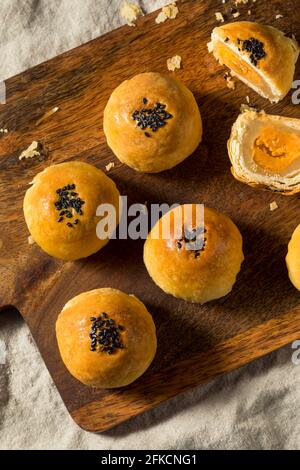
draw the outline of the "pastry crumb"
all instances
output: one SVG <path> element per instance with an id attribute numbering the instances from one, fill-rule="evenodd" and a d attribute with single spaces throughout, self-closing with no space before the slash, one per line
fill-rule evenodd
<path id="1" fill-rule="evenodd" d="M 37 157 L 44 157 L 48 155 L 48 151 L 44 145 L 37 141 L 33 141 L 28 148 L 23 151 L 19 157 L 19 160 Z"/>
<path id="2" fill-rule="evenodd" d="M 120 12 L 121 17 L 126 21 L 129 26 L 134 27 L 135 25 L 135 21 L 141 16 L 143 16 L 143 12 L 139 6 L 133 3 L 125 1 L 121 7 Z"/>
<path id="3" fill-rule="evenodd" d="M 246 99 L 247 103 L 249 104 L 250 103 L 250 99 L 248 95 L 247 94 Z"/>
<path id="4" fill-rule="evenodd" d="M 276 211 L 274 210 L 278 209 L 278 205 L 277 205 L 276 201 L 274 201 L 270 203 L 270 211 Z"/>
<path id="5" fill-rule="evenodd" d="M 170 4 L 162 8 L 162 9 L 156 18 L 155 21 L 157 24 L 164 22 L 168 19 L 175 19 L 177 16 L 179 12 L 179 10 L 176 4 L 176 2 L 174 2 Z"/>
<path id="6" fill-rule="evenodd" d="M 109 172 L 113 167 L 114 169 L 115 164 L 114 162 L 111 162 L 105 166 L 106 171 Z"/>
<path id="7" fill-rule="evenodd" d="M 225 19 L 224 21 L 224 17 L 222 13 L 220 12 L 216 12 L 215 15 L 217 21 L 224 23 Z"/>
<path id="8" fill-rule="evenodd" d="M 182 60 L 181 56 L 177 55 L 176 55 L 167 60 L 167 66 L 168 70 L 173 71 L 174 71 L 181 68 L 181 64 Z"/>
<path id="9" fill-rule="evenodd" d="M 233 89 L 233 91 L 236 87 L 236 85 L 232 78 L 226 80 L 227 84 L 227 86 L 229 89 Z"/>
<path id="10" fill-rule="evenodd" d="M 0 128 L 0 134 L 7 134 L 9 132 L 7 128 Z"/>
<path id="11" fill-rule="evenodd" d="M 231 15 L 235 18 L 238 18 L 240 15 L 240 13 L 238 12 L 236 12 Z"/>
<path id="12" fill-rule="evenodd" d="M 283 16 L 282 14 L 281 14 L 277 14 L 275 17 L 276 20 L 284 17 Z"/>
<path id="13" fill-rule="evenodd" d="M 36 121 L 35 125 L 38 126 L 47 119 L 54 114 L 59 110 L 59 107 L 54 107 L 49 111 L 44 114 L 41 118 Z"/>
<path id="14" fill-rule="evenodd" d="M 28 244 L 31 245 L 35 244 L 36 243 L 32 236 L 30 236 L 32 235 L 28 236 Z"/>
<path id="15" fill-rule="evenodd" d="M 226 80 L 226 84 L 229 89 L 235 89 L 236 85 L 234 80 L 233 79 L 232 75 L 229 73 L 225 73 L 224 78 Z"/>
<path id="16" fill-rule="evenodd" d="M 247 104 L 243 104 L 245 103 L 241 104 L 240 108 L 240 112 L 242 113 L 250 111 L 258 113 L 259 112 L 265 113 L 263 112 L 265 111 L 259 111 L 259 109 L 253 105 Z"/>
<path id="17" fill-rule="evenodd" d="M 234 2 L 236 6 L 242 3 L 242 4 L 246 4 L 250 1 L 248 0 L 235 0 Z"/>
<path id="18" fill-rule="evenodd" d="M 251 10 L 248 10 L 247 14 L 248 12 L 248 15 L 251 15 L 252 14 Z"/>
<path id="19" fill-rule="evenodd" d="M 159 24 L 165 22 L 167 19 L 167 17 L 165 13 L 161 11 L 158 15 L 155 20 L 156 23 Z"/>

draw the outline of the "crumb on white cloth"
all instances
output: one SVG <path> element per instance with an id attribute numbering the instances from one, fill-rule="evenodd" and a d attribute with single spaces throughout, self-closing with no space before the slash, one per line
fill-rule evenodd
<path id="1" fill-rule="evenodd" d="M 217 21 L 224 23 L 225 19 L 224 21 L 224 17 L 222 13 L 220 12 L 216 12 L 215 15 Z"/>
<path id="2" fill-rule="evenodd" d="M 139 6 L 133 3 L 125 1 L 121 7 L 120 11 L 120 15 L 124 18 L 129 26 L 135 26 L 135 21 L 141 16 L 143 16 L 143 12 Z"/>
<path id="3" fill-rule="evenodd" d="M 276 201 L 274 201 L 270 203 L 270 211 L 276 211 L 274 210 L 278 209 L 278 205 L 277 205 Z"/>
<path id="4" fill-rule="evenodd" d="M 33 141 L 28 148 L 23 151 L 19 157 L 19 160 L 37 157 L 45 156 L 47 155 L 47 151 L 45 147 L 39 142 L 37 141 Z"/>
<path id="5" fill-rule="evenodd" d="M 157 24 L 164 22 L 168 19 L 175 19 L 177 16 L 179 12 L 179 10 L 175 2 L 172 3 L 163 7 L 156 18 L 155 21 Z"/>
<path id="6" fill-rule="evenodd" d="M 28 244 L 31 245 L 35 244 L 36 243 L 32 236 L 30 236 L 32 235 L 28 236 Z"/>
<path id="7" fill-rule="evenodd" d="M 176 55 L 167 60 L 167 66 L 168 70 L 173 71 L 174 71 L 181 68 L 181 64 L 182 60 L 181 56 L 177 55 Z"/>
<path id="8" fill-rule="evenodd" d="M 115 164 L 114 162 L 111 162 L 105 166 L 106 171 L 109 172 L 113 167 L 114 169 Z"/>

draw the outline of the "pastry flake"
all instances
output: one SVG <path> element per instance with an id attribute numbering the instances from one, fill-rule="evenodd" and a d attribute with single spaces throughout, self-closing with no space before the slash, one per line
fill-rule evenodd
<path id="1" fill-rule="evenodd" d="M 114 162 L 111 162 L 105 166 L 106 171 L 109 172 L 113 167 L 114 169 L 115 164 Z"/>
<path id="2" fill-rule="evenodd" d="M 18 160 L 29 159 L 36 157 L 44 157 L 48 155 L 48 151 L 44 145 L 40 142 L 36 141 L 33 141 L 27 149 L 25 149 L 20 155 Z"/>
<path id="3" fill-rule="evenodd" d="M 172 3 L 163 7 L 162 9 L 159 13 L 155 20 L 156 23 L 159 24 L 166 21 L 168 19 L 175 19 L 177 16 L 179 12 L 179 10 L 175 2 L 173 3 Z"/>
<path id="4" fill-rule="evenodd" d="M 169 71 L 173 71 L 177 70 L 181 68 L 181 64 L 182 60 L 181 56 L 177 55 L 176 55 L 167 60 L 167 67 Z"/>
<path id="5" fill-rule="evenodd" d="M 133 3 L 125 1 L 121 7 L 120 12 L 120 13 L 122 17 L 126 21 L 129 26 L 134 27 L 135 25 L 135 21 L 141 16 L 143 16 L 143 12 L 139 6 Z"/>
<path id="6" fill-rule="evenodd" d="M 277 205 L 276 201 L 274 201 L 270 203 L 270 211 L 272 212 L 278 209 L 278 203 Z"/>

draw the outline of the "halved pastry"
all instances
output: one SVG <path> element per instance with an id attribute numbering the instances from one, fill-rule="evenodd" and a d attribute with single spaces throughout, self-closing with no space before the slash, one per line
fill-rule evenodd
<path id="1" fill-rule="evenodd" d="M 228 67 L 234 75 L 262 96 L 268 99 L 272 102 L 277 102 L 283 99 L 291 88 L 295 70 L 295 65 L 297 61 L 299 53 L 299 48 L 296 40 L 288 38 L 280 31 L 270 26 L 263 25 L 253 22 L 242 21 L 228 24 L 214 28 L 208 47 L 218 61 Z"/>
<path id="2" fill-rule="evenodd" d="M 267 114 L 263 112 L 257 112 L 250 109 L 239 115 L 233 126 L 230 138 L 228 142 L 228 151 L 232 166 L 232 173 L 234 177 L 240 181 L 252 186 L 272 190 L 287 195 L 298 193 L 300 190 L 300 120 Z"/>

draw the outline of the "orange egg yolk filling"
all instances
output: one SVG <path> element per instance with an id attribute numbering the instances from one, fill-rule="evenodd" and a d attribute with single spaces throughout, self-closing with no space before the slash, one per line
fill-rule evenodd
<path id="1" fill-rule="evenodd" d="M 275 173 L 282 174 L 298 159 L 300 160 L 300 136 L 297 134 L 270 126 L 264 128 L 254 142 L 253 153 L 253 161 L 259 166 L 265 170 Z"/>
<path id="2" fill-rule="evenodd" d="M 264 91 L 267 87 L 264 81 L 261 77 L 258 72 L 255 71 L 255 67 L 253 67 L 240 57 L 237 53 L 233 51 L 227 46 L 221 42 L 218 42 L 214 49 L 215 54 L 221 64 L 226 66 L 230 69 L 239 77 L 244 79 L 248 82 L 252 84 L 256 87 Z"/>

